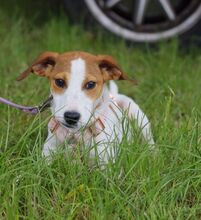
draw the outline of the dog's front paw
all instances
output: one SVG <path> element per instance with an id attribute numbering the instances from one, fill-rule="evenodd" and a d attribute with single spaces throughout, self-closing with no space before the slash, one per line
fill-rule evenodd
<path id="1" fill-rule="evenodd" d="M 57 144 L 57 140 L 55 136 L 56 135 L 52 135 L 49 131 L 49 134 L 47 138 L 45 143 L 44 144 L 42 152 L 42 156 L 45 157 L 51 157 L 51 154 L 56 151 L 58 143 Z"/>
<path id="2" fill-rule="evenodd" d="M 42 151 L 42 156 L 45 157 L 49 157 L 51 155 L 51 151 L 47 145 L 45 144 Z"/>

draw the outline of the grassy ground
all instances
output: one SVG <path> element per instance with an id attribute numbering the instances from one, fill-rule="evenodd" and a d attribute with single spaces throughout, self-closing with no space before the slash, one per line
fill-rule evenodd
<path id="1" fill-rule="evenodd" d="M 158 150 L 155 157 L 148 151 L 147 147 L 136 141 L 134 144 L 122 143 L 122 152 L 115 165 L 110 165 L 108 172 L 97 169 L 90 169 L 86 162 L 80 161 L 79 152 L 75 164 L 71 157 L 64 157 L 63 153 L 59 152 L 52 164 L 48 165 L 41 156 L 41 149 L 47 133 L 46 126 L 50 113 L 46 112 L 39 116 L 33 117 L 6 106 L 0 105 L 0 219 L 201 219 L 201 213 L 201 154 L 200 131 L 200 117 L 201 101 L 200 97 L 201 79 L 201 57 L 198 51 L 191 50 L 188 54 L 183 54 L 179 51 L 177 41 L 161 44 L 157 50 L 146 47 L 142 48 L 129 48 L 121 41 L 100 33 L 96 34 L 86 31 L 81 27 L 69 25 L 65 16 L 52 15 L 44 12 L 49 10 L 47 3 L 30 5 L 21 1 L 14 7 L 15 1 L 7 2 L 2 0 L 0 12 L 0 95 L 22 104 L 29 105 L 39 104 L 49 94 L 48 83 L 45 79 L 38 78 L 32 75 L 23 82 L 16 82 L 15 78 L 27 67 L 28 63 L 44 50 L 50 50 L 62 52 L 72 50 L 83 50 L 98 54 L 111 54 L 116 58 L 127 73 L 138 80 L 139 86 L 135 87 L 125 82 L 119 84 L 121 92 L 133 97 L 150 118 Z M 119 173 L 122 166 L 124 171 L 120 179 Z M 43 22 L 38 21 L 44 16 Z"/>

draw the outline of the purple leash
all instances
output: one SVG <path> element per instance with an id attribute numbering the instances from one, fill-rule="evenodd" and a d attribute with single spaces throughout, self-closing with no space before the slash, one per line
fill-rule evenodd
<path id="1" fill-rule="evenodd" d="M 53 98 L 52 95 L 48 97 L 49 98 L 45 100 L 42 104 L 38 106 L 32 107 L 27 106 L 19 105 L 8 100 L 1 97 L 0 98 L 0 103 L 2 103 L 13 107 L 23 111 L 24 112 L 34 115 L 35 115 L 45 110 L 45 109 L 50 107 L 51 106 L 51 102 Z"/>

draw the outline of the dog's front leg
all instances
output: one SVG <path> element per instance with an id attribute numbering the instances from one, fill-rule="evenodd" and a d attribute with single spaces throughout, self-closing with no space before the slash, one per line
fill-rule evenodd
<path id="1" fill-rule="evenodd" d="M 55 135 L 56 134 L 52 134 L 52 133 L 49 129 L 48 132 L 48 136 L 45 142 L 42 153 L 43 156 L 46 157 L 50 156 L 50 154 L 56 151 L 58 144 L 59 146 L 58 140 Z"/>
<path id="2" fill-rule="evenodd" d="M 44 157 L 50 156 L 51 153 L 55 152 L 58 146 L 64 143 L 66 138 L 68 134 L 67 130 L 65 129 L 61 126 L 58 123 L 54 118 L 51 118 L 51 119 L 48 124 L 48 136 L 46 140 L 43 148 L 43 152 L 42 153 Z"/>
<path id="3" fill-rule="evenodd" d="M 96 143 L 93 153 L 94 152 L 95 155 L 93 155 L 97 158 L 100 165 L 103 166 L 107 164 L 111 161 L 112 162 L 114 162 L 115 154 L 115 147 L 113 141 L 109 140 L 112 137 L 108 137 L 106 134 L 103 133 L 98 136 L 95 141 Z"/>

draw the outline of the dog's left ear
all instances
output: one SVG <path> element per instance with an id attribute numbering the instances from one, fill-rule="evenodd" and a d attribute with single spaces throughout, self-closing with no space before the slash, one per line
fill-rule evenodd
<path id="1" fill-rule="evenodd" d="M 135 84 L 136 84 L 136 81 L 131 79 L 125 74 L 117 63 L 115 59 L 113 57 L 105 55 L 99 55 L 97 56 L 98 62 L 99 68 L 100 68 L 103 74 L 104 81 L 111 80 L 126 80 L 130 81 Z"/>
<path id="2" fill-rule="evenodd" d="M 23 72 L 20 75 L 17 79 L 18 81 L 22 80 L 27 77 L 30 73 L 35 73 L 37 75 L 45 77 L 48 77 L 48 75 L 51 71 L 52 70 L 56 63 L 56 58 L 57 58 L 59 54 L 55 52 L 51 52 L 47 51 L 39 55 L 37 59 Z"/>

